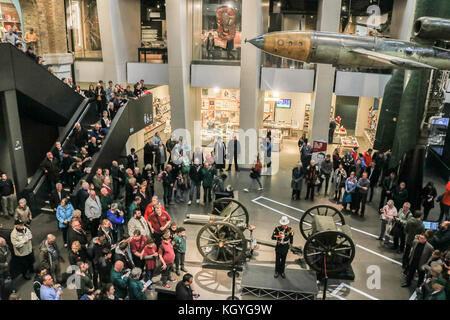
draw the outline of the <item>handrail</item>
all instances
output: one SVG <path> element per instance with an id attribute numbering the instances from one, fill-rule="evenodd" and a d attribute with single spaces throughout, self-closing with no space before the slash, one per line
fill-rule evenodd
<path id="1" fill-rule="evenodd" d="M 61 141 L 63 148 L 67 143 L 67 139 L 72 133 L 74 129 L 75 124 L 83 119 L 87 112 L 92 99 L 88 98 L 85 98 L 80 106 L 77 110 L 74 115 L 66 126 L 64 130 L 61 134 L 56 141 Z M 29 191 L 35 195 L 44 182 L 45 178 L 44 173 L 39 167 L 36 172 L 33 176 L 30 182 L 25 189 L 25 191 Z M 55 146 L 51 146 L 53 147 L 48 151 L 51 152 L 55 150 Z"/>

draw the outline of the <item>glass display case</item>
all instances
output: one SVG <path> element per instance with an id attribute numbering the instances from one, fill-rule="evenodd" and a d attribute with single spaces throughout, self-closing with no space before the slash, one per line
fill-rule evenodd
<path id="1" fill-rule="evenodd" d="M 201 61 L 202 60 L 227 61 L 240 61 L 241 33 L 241 1 L 237 0 L 194 0 L 193 21 L 193 60 Z"/>
<path id="2" fill-rule="evenodd" d="M 159 63 L 167 63 L 168 59 L 167 48 L 166 8 L 166 2 L 163 0 L 141 0 L 141 45 L 138 51 L 138 62 Z"/>
<path id="3" fill-rule="evenodd" d="M 429 145 L 438 155 L 443 156 L 444 149 L 449 123 L 449 118 L 440 118 L 432 120 L 431 125 L 431 130 L 429 140 Z"/>
<path id="4" fill-rule="evenodd" d="M 66 0 L 66 20 L 69 43 L 69 51 L 75 52 L 74 53 L 75 58 L 102 58 L 102 49 L 100 37 L 100 32 L 97 7 L 97 0 Z"/>

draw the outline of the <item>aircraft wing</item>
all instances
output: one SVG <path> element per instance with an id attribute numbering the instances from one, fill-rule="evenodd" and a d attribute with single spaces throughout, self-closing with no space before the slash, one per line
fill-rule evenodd
<path id="1" fill-rule="evenodd" d="M 387 54 L 381 53 L 360 48 L 356 48 L 351 50 L 351 52 L 363 55 L 370 59 L 390 65 L 395 65 L 395 66 L 407 69 L 436 69 L 436 68 L 426 64 L 407 59 L 389 55 Z"/>

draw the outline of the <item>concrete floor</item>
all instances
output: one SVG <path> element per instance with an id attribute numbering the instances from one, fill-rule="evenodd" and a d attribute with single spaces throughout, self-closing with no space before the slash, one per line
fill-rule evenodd
<path id="1" fill-rule="evenodd" d="M 376 192 L 373 203 L 367 205 L 365 218 L 345 216 L 346 221 L 353 229 L 353 239 L 357 246 L 355 259 L 352 264 L 355 275 L 355 281 L 330 280 L 327 295 L 327 299 L 338 299 L 359 300 L 377 299 L 384 300 L 408 300 L 412 294 L 413 288 L 400 288 L 402 280 L 401 256 L 390 249 L 383 247 L 376 238 L 379 233 L 380 223 L 379 216 L 376 211 L 379 199 L 379 192 Z M 304 241 L 299 230 L 299 223 L 294 219 L 300 219 L 302 212 L 314 205 L 325 204 L 340 207 L 321 195 L 316 197 L 314 202 L 303 200 L 306 187 L 302 192 L 302 201 L 292 201 L 290 185 L 291 171 L 299 157 L 296 141 L 286 139 L 280 155 L 280 168 L 276 174 L 262 177 L 264 191 L 242 192 L 249 184 L 249 171 L 230 172 L 228 181 L 237 191 L 238 198 L 249 211 L 251 224 L 256 225 L 255 238 L 263 240 L 270 240 L 273 229 L 278 223 L 282 212 L 292 217 L 290 225 L 295 231 L 294 246 L 303 246 Z M 169 213 L 178 225 L 186 227 L 187 241 L 186 268 L 194 275 L 194 285 L 201 299 L 216 299 L 221 300 L 231 295 L 231 280 L 224 270 L 202 269 L 202 257 L 196 248 L 196 235 L 201 225 L 182 225 L 187 213 L 211 213 L 211 206 L 193 204 L 189 206 L 185 205 L 170 206 Z M 39 242 L 48 233 L 55 233 L 58 241 L 62 249 L 62 234 L 58 231 L 55 217 L 47 214 L 41 214 L 32 222 L 33 244 L 37 255 Z M 274 248 L 261 246 L 251 263 L 274 267 Z M 15 281 L 18 292 L 22 299 L 30 299 L 32 281 L 24 281 L 20 275 Z M 370 289 L 368 285 L 373 284 L 371 276 L 374 269 L 380 271 L 379 287 Z M 287 260 L 287 268 L 301 268 L 296 262 L 297 257 L 289 252 Z M 75 290 L 64 289 L 63 300 L 76 300 Z M 237 281 L 238 296 L 242 299 L 263 299 L 252 296 L 240 296 L 239 277 Z M 11 226 L 13 221 L 0 218 L 0 222 L 5 226 Z M 437 219 L 438 211 L 436 207 L 430 214 L 431 219 Z M 158 295 L 153 291 L 148 293 L 148 299 L 156 299 Z M 438 192 L 442 192 L 444 186 L 442 182 L 436 182 Z M 156 193 L 162 198 L 162 188 L 158 185 Z M 67 252 L 63 249 L 66 262 L 62 266 L 67 268 Z M 272 163 L 276 163 L 278 153 L 274 153 Z M 329 146 L 329 151 L 333 150 L 335 146 Z M 272 273 L 267 275 L 272 277 Z"/>

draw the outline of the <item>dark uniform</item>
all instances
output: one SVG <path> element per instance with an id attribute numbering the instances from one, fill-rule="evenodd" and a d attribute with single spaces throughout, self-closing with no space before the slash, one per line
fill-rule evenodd
<path id="1" fill-rule="evenodd" d="M 284 278 L 284 274 L 286 258 L 290 247 L 293 243 L 293 236 L 294 232 L 291 227 L 283 228 L 283 226 L 277 226 L 274 230 L 272 235 L 272 239 L 277 241 L 275 250 L 276 254 L 275 271 L 275 278 L 280 274 Z"/>

